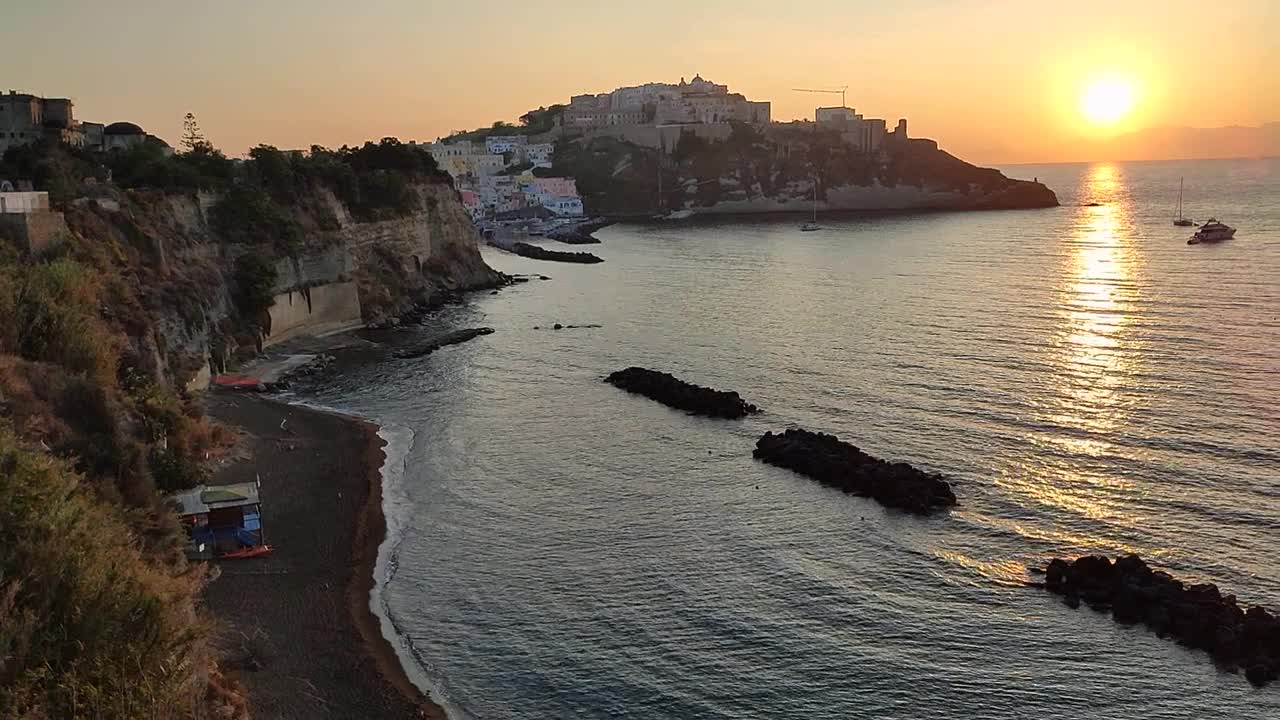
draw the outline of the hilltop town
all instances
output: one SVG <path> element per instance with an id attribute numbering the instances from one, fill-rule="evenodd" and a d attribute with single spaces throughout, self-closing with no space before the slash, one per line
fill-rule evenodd
<path id="1" fill-rule="evenodd" d="M 751 100 L 723 85 L 695 76 L 693 80 L 622 87 L 606 93 L 575 95 L 566 103 L 530 110 L 515 124 L 500 123 L 421 145 L 452 178 L 469 213 L 482 229 L 519 227 L 537 234 L 584 215 L 682 217 L 695 214 L 821 210 L 972 209 L 1053 205 L 1057 200 L 1043 187 L 1009 180 L 996 171 L 974 167 L 939 150 L 935 140 L 908 137 L 907 118 L 898 119 L 891 130 L 885 119 L 868 117 L 842 102 L 840 106 L 816 107 L 812 120 L 774 122 L 770 102 Z"/>
<path id="2" fill-rule="evenodd" d="M 553 172 L 557 145 L 606 138 L 671 155 L 685 135 L 712 142 L 729 140 L 736 124 L 764 130 L 772 126 L 816 126 L 840 132 L 843 142 L 863 153 L 877 153 L 886 141 L 906 141 L 906 118 L 899 120 L 893 132 L 887 131 L 885 119 L 865 118 L 850 107 L 817 107 L 814 123 L 773 123 L 770 101 L 753 101 L 697 74 L 690 82 L 681 77 L 679 83 L 654 82 L 619 88 L 606 93 L 575 95 L 566 103 L 532 110 L 521 117 L 519 126 L 497 123 L 491 128 L 456 135 L 438 142 L 420 145 L 430 152 L 438 165 L 452 176 L 466 206 L 477 222 L 545 218 L 570 218 L 582 216 L 585 209 L 574 178 Z"/>

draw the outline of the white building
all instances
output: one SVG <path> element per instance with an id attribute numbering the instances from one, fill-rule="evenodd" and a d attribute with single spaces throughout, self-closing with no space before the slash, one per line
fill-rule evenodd
<path id="1" fill-rule="evenodd" d="M 524 146 L 524 153 L 525 161 L 531 163 L 534 167 L 543 168 L 548 168 L 552 167 L 552 161 L 554 153 L 554 144 L 550 143 L 535 143 Z"/>
<path id="2" fill-rule="evenodd" d="M 491 136 L 486 138 L 485 145 L 486 151 L 491 154 L 501 155 L 507 153 L 515 153 L 527 143 L 527 137 L 523 136 Z"/>
<path id="3" fill-rule="evenodd" d="M 47 192 L 0 192 L 0 214 L 26 214 L 50 210 L 49 196 Z"/>
<path id="4" fill-rule="evenodd" d="M 582 200 L 580 197 L 559 197 L 543 201 L 542 205 L 559 216 L 579 216 L 583 215 L 584 211 Z"/>
<path id="5" fill-rule="evenodd" d="M 815 122 L 820 125 L 848 123 L 863 119 L 862 116 L 857 114 L 853 108 L 845 107 L 818 107 L 815 112 Z"/>
<path id="6" fill-rule="evenodd" d="M 815 110 L 815 121 L 819 126 L 840 131 L 842 140 L 846 143 L 864 152 L 873 152 L 879 150 L 888 134 L 885 120 L 876 118 L 865 118 L 850 107 L 820 107 Z M 906 138 L 906 121 L 904 117 L 898 124 L 902 138 Z"/>

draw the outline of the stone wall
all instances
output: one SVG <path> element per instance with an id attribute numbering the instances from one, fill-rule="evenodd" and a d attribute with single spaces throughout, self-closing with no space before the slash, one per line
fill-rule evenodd
<path id="1" fill-rule="evenodd" d="M 39 255 L 56 248 L 66 241 L 69 232 L 63 213 L 54 211 L 36 211 L 19 214 L 0 214 L 0 237 L 12 242 L 21 252 Z"/>

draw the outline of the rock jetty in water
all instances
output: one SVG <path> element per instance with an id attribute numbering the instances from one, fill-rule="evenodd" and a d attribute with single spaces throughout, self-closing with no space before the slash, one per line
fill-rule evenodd
<path id="1" fill-rule="evenodd" d="M 1258 687 L 1280 678 L 1280 618 L 1263 607 L 1242 608 L 1233 595 L 1222 595 L 1214 584 L 1186 584 L 1162 571 L 1152 569 L 1137 555 L 1129 555 L 1113 561 L 1104 556 L 1086 556 L 1073 560 L 1053 559 L 1046 569 L 1045 588 L 1061 596 L 1070 607 L 1078 607 L 1082 601 L 1098 611 L 1110 611 L 1115 621 L 1124 624 L 1142 623 L 1162 637 L 1172 637 L 1183 645 L 1205 651 L 1222 667 L 1232 672 L 1243 670 L 1247 679 Z"/>
<path id="2" fill-rule="evenodd" d="M 958 504 L 949 482 L 940 474 L 924 472 L 904 462 L 889 462 L 867 454 L 854 445 L 842 441 L 836 436 L 799 429 L 789 429 L 779 435 L 769 432 L 760 438 L 753 455 L 758 460 L 794 471 L 824 484 L 848 493 L 872 498 L 889 507 L 919 514 L 925 514 Z"/>
<path id="3" fill-rule="evenodd" d="M 395 352 L 394 357 L 401 359 L 409 359 L 428 355 L 444 347 L 465 342 L 477 337 L 494 333 L 494 328 L 481 327 L 460 330 L 444 334 Z"/>
<path id="4" fill-rule="evenodd" d="M 637 367 L 629 367 L 609 375 L 604 381 L 628 392 L 642 395 L 673 408 L 684 410 L 692 414 L 728 419 L 737 419 L 760 411 L 755 405 L 745 402 L 737 392 L 716 390 L 685 382 L 670 374 Z"/>
<path id="5" fill-rule="evenodd" d="M 585 264 L 602 263 L 603 259 L 590 253 L 582 252 L 574 252 L 554 251 L 524 242 L 517 242 L 512 245 L 512 251 L 521 256 L 536 259 Z"/>
<path id="6" fill-rule="evenodd" d="M 546 233 L 546 237 L 567 244 L 599 244 L 600 240 L 594 237 L 592 233 L 610 224 L 608 220 L 591 220 L 558 228 Z"/>

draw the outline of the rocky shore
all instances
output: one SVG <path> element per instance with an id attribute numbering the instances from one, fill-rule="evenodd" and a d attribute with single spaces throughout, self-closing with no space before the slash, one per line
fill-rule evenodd
<path id="1" fill-rule="evenodd" d="M 1242 607 L 1233 595 L 1223 595 L 1214 584 L 1187 584 L 1162 571 L 1153 570 L 1137 555 L 1129 555 L 1113 561 L 1104 556 L 1086 556 L 1073 560 L 1053 559 L 1046 568 L 1044 588 L 1063 597 L 1065 603 L 1074 608 L 1083 602 L 1099 612 L 1110 611 L 1115 621 L 1124 624 L 1142 623 L 1162 637 L 1170 637 L 1185 646 L 1205 651 L 1222 667 L 1232 673 L 1242 669 L 1247 679 L 1257 687 L 1280 679 L 1280 618 L 1261 606 Z"/>
<path id="2" fill-rule="evenodd" d="M 692 414 L 727 419 L 734 419 L 758 412 L 758 408 L 742 399 L 737 392 L 719 391 L 685 382 L 669 374 L 633 366 L 610 374 L 604 381 L 628 392 L 642 395 L 673 408 L 684 410 Z"/>
<path id="3" fill-rule="evenodd" d="M 789 429 L 779 435 L 769 432 L 760 438 L 753 455 L 758 460 L 794 471 L 847 493 L 869 497 L 886 506 L 918 514 L 925 514 L 956 505 L 957 501 L 950 485 L 940 474 L 928 473 L 902 462 L 889 462 L 872 456 L 834 436 L 800 429 Z"/>
<path id="4" fill-rule="evenodd" d="M 520 256 L 536 259 L 563 262 L 586 264 L 602 263 L 603 259 L 593 254 L 584 252 L 574 252 L 554 251 L 524 242 L 514 242 L 510 250 Z"/>

